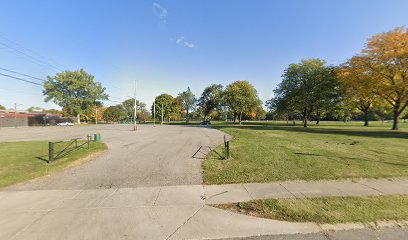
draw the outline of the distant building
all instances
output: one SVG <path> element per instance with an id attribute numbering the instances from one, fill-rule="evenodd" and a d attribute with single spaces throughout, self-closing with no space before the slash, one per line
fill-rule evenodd
<path id="1" fill-rule="evenodd" d="M 72 122 L 72 118 L 65 118 L 60 114 L 49 114 L 41 112 L 37 112 L 17 111 L 17 112 L 13 109 L 9 109 L 7 110 L 0 110 L 0 127 L 13 127 L 36 126 L 55 125 L 61 122 Z"/>

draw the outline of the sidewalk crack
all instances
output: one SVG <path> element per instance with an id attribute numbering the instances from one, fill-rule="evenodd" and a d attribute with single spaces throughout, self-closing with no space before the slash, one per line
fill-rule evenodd
<path id="1" fill-rule="evenodd" d="M 254 200 L 253 196 L 251 194 L 245 186 L 246 185 L 242 184 L 240 185 L 244 188 L 251 199 L 252 200 Z"/>
<path id="2" fill-rule="evenodd" d="M 165 240 L 169 239 L 177 232 L 186 224 L 187 224 L 189 220 L 193 218 L 205 205 L 204 203 L 202 206 L 201 204 L 201 207 L 197 210 L 183 223 L 178 227 L 177 226 L 176 230 L 167 237 L 166 236 Z"/>
<path id="3" fill-rule="evenodd" d="M 24 232 L 31 226 L 35 223 L 39 221 L 40 219 L 44 217 L 51 212 L 58 208 L 63 204 L 65 199 L 61 199 L 60 205 L 59 203 L 55 208 L 50 209 L 40 216 L 27 225 L 22 229 L 15 234 L 15 235 L 10 238 L 10 240 L 14 239 L 19 235 Z M 76 193 L 73 197 L 67 199 L 73 200 L 71 199 L 73 199 L 77 196 L 82 192 L 83 192 L 83 189 L 82 189 Z"/>
<path id="4" fill-rule="evenodd" d="M 115 194 L 118 190 L 118 188 L 115 189 L 115 190 L 103 199 L 98 203 L 98 206 L 100 206 L 109 198 Z"/>
<path id="5" fill-rule="evenodd" d="M 281 183 L 278 184 L 282 187 L 288 192 L 296 199 L 298 199 L 298 197 L 287 188 Z"/>
<path id="6" fill-rule="evenodd" d="M 355 182 L 369 188 L 374 190 L 378 192 L 382 195 L 386 195 L 388 194 L 380 190 L 365 184 L 361 182 Z"/>
<path id="7" fill-rule="evenodd" d="M 156 204 L 162 189 L 162 186 L 160 186 L 159 190 L 154 201 L 153 206 L 156 206 Z"/>

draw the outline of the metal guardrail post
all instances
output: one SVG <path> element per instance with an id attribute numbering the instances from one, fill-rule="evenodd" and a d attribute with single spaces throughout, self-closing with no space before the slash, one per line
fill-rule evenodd
<path id="1" fill-rule="evenodd" d="M 229 140 L 228 142 L 225 134 L 224 137 L 224 145 L 225 159 L 229 159 L 230 154 L 229 147 Z"/>
<path id="2" fill-rule="evenodd" d="M 54 153 L 54 144 L 53 142 L 49 142 L 49 155 L 48 164 L 50 164 L 54 159 L 54 155 L 53 157 Z"/>
<path id="3" fill-rule="evenodd" d="M 230 155 L 229 141 L 226 142 L 227 150 L 227 159 L 229 159 Z"/>
<path id="4" fill-rule="evenodd" d="M 87 135 L 87 149 L 91 148 L 90 147 L 90 143 L 91 135 Z"/>

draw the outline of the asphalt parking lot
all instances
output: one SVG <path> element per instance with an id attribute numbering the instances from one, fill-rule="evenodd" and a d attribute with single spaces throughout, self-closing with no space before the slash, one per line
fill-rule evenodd
<path id="1" fill-rule="evenodd" d="M 136 187 L 147 186 L 198 185 L 202 183 L 201 172 L 201 162 L 208 147 L 214 147 L 222 143 L 224 134 L 220 131 L 204 127 L 195 127 L 160 125 L 140 125 L 137 132 L 132 131 L 132 125 L 104 125 L 51 127 L 11 128 L 0 130 L 0 141 L 52 140 L 61 140 L 84 137 L 88 134 L 100 133 L 104 142 L 108 145 L 108 152 L 94 160 L 79 166 L 68 169 L 49 177 L 36 180 L 8 188 L 8 190 L 62 189 L 86 189 Z"/>

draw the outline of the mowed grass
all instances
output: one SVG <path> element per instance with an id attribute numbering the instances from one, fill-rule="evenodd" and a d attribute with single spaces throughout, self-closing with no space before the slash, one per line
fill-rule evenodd
<path id="1" fill-rule="evenodd" d="M 46 163 L 46 159 L 48 159 L 48 142 L 44 141 L 24 141 L 22 142 L 0 142 L 0 188 L 39 177 L 47 175 L 67 167 L 78 162 L 78 160 L 97 152 L 105 150 L 107 148 L 105 144 L 100 142 L 90 142 L 90 150 L 86 149 L 86 145 L 82 148 L 67 155 L 55 161 L 51 164 Z M 56 146 L 56 150 L 61 148 L 64 146 Z"/>
<path id="2" fill-rule="evenodd" d="M 284 199 L 262 200 L 232 204 L 213 205 L 216 207 L 253 216 L 294 222 L 340 223 L 359 222 L 365 223 L 392 220 L 408 220 L 408 195 L 400 196 L 393 195 L 389 196 L 357 197 L 325 197 L 301 199 Z"/>
<path id="3" fill-rule="evenodd" d="M 221 123 L 216 123 L 212 126 L 234 137 L 230 144 L 231 159 L 223 160 L 215 153 L 210 155 L 207 160 L 203 162 L 203 176 L 205 184 L 217 184 L 251 182 L 267 182 L 291 180 L 316 180 L 331 179 L 364 178 L 408 177 L 408 123 L 401 123 L 401 131 L 390 131 L 391 123 L 383 123 L 378 122 L 372 123 L 370 127 L 363 127 L 361 122 L 344 123 L 340 122 L 323 122 L 318 127 L 312 123 L 308 128 L 303 128 L 299 123 L 295 126 L 288 125 L 284 122 L 248 122 L 240 126 Z M 223 145 L 214 150 L 223 156 Z"/>

